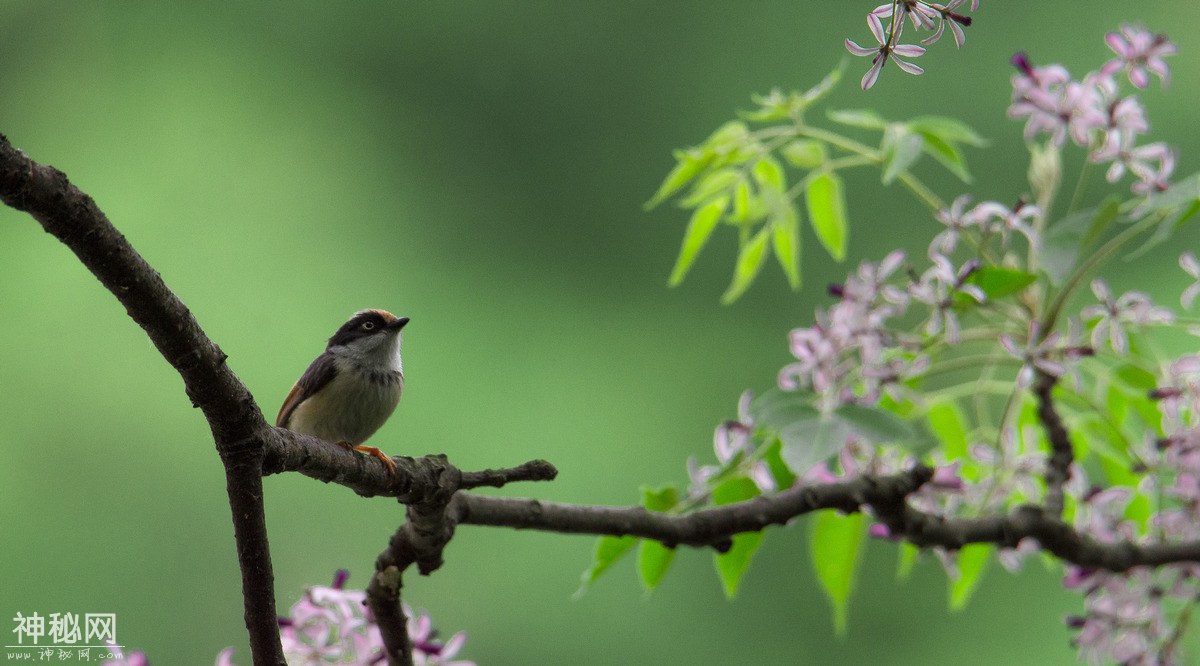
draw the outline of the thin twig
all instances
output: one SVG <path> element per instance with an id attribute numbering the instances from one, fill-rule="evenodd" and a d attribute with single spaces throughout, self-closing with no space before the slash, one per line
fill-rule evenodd
<path id="1" fill-rule="evenodd" d="M 1044 476 L 1047 485 L 1045 504 L 1046 511 L 1053 516 L 1061 516 L 1064 508 L 1064 488 L 1071 476 L 1071 468 L 1074 458 L 1069 434 L 1055 407 L 1052 394 L 1057 378 L 1045 373 L 1039 373 L 1034 385 L 1033 390 L 1038 400 L 1037 414 L 1047 435 L 1051 449 Z"/>

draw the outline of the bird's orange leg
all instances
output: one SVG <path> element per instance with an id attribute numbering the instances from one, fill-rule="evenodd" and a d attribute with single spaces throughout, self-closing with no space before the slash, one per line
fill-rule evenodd
<path id="1" fill-rule="evenodd" d="M 360 451 L 380 460 L 385 466 L 389 474 L 394 476 L 397 465 L 393 460 L 378 448 L 364 445 L 353 445 L 346 441 L 340 441 L 336 444 L 348 450 L 353 450 Z"/>
<path id="2" fill-rule="evenodd" d="M 368 454 L 380 460 L 387 468 L 389 475 L 394 476 L 397 465 L 393 460 L 378 448 L 364 445 L 357 445 L 354 449 Z"/>

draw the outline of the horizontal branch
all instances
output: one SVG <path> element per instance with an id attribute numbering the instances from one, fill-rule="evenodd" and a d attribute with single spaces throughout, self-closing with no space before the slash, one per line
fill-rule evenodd
<path id="1" fill-rule="evenodd" d="M 1005 548 L 1014 548 L 1025 538 L 1035 538 L 1043 549 L 1064 561 L 1086 568 L 1125 571 L 1138 566 L 1155 566 L 1184 562 L 1200 562 L 1200 541 L 1168 543 L 1101 542 L 1077 530 L 1041 507 L 1026 504 L 1005 515 L 966 519 L 944 519 L 906 507 L 903 529 L 892 533 L 903 535 L 905 539 L 920 547 L 936 546 L 952 550 L 974 543 L 989 543 Z"/>
<path id="2" fill-rule="evenodd" d="M 681 545 L 727 549 L 734 535 L 786 523 L 795 518 L 817 510 L 834 509 L 847 513 L 869 509 L 891 533 L 922 548 L 939 547 L 952 551 L 974 543 L 989 543 L 1004 548 L 1015 548 L 1023 538 L 1035 538 L 1043 549 L 1065 562 L 1088 568 L 1122 572 L 1138 566 L 1158 566 L 1181 562 L 1200 562 L 1200 541 L 1144 544 L 1125 541 L 1104 543 L 1082 533 L 1041 507 L 1026 505 L 1004 515 L 976 518 L 943 518 L 917 510 L 907 503 L 906 498 L 931 478 L 932 470 L 918 465 L 907 472 L 886 476 L 865 476 L 829 484 L 798 486 L 778 493 L 680 515 L 650 511 L 640 507 L 591 506 L 544 502 L 532 499 L 483 496 L 459 492 L 448 507 L 449 518 L 458 523 L 567 533 L 637 537 L 656 540 L 670 547 Z"/>
<path id="3" fill-rule="evenodd" d="M 394 474 L 389 474 L 385 467 L 375 459 L 311 436 L 279 428 L 271 428 L 266 437 L 266 451 L 261 470 L 264 476 L 292 471 L 328 483 L 342 485 L 365 497 L 393 497 L 406 504 L 419 502 L 446 482 L 443 475 L 451 474 L 455 491 L 483 487 L 500 487 L 513 482 L 554 480 L 558 470 L 545 460 L 533 460 L 511 468 L 466 472 L 460 471 L 448 463 L 444 454 L 420 457 L 396 456 L 392 458 L 397 466 Z"/>
<path id="4" fill-rule="evenodd" d="M 670 547 L 682 545 L 727 549 L 733 535 L 785 523 L 803 514 L 822 509 L 837 509 L 847 513 L 860 510 L 864 505 L 889 507 L 902 504 L 905 498 L 931 478 L 932 469 L 918 465 L 908 471 L 888 476 L 863 476 L 837 483 L 798 486 L 775 494 L 680 515 L 650 511 L 640 507 L 588 506 L 554 503 L 528 499 L 494 497 L 463 493 L 456 495 L 448 508 L 454 521 L 464 524 L 485 525 L 568 533 L 640 537 L 659 541 Z"/>

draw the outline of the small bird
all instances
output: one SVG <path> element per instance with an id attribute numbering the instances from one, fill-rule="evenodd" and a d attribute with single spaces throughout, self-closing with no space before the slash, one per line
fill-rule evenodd
<path id="1" fill-rule="evenodd" d="M 276 425 L 298 433 L 312 435 L 347 448 L 365 452 L 382 461 L 391 475 L 395 473 L 396 463 L 378 448 L 363 445 L 386 421 L 399 403 L 404 383 L 401 350 L 401 330 L 409 321 L 409 317 L 398 317 L 381 309 L 366 309 L 355 313 L 329 339 L 326 349 L 308 367 L 286 397 L 277 418 Z"/>

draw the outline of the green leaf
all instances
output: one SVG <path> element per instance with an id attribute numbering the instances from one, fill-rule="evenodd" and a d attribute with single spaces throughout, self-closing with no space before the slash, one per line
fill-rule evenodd
<path id="1" fill-rule="evenodd" d="M 1086 254 L 1117 217 L 1120 209 L 1120 201 L 1114 197 L 1110 197 L 1097 207 L 1079 211 L 1050 225 L 1043 238 L 1042 253 L 1042 268 L 1050 279 L 1052 285 L 1059 287 L 1075 267 L 1081 252 Z"/>
<path id="2" fill-rule="evenodd" d="M 1146 196 L 1145 202 L 1139 205 L 1133 215 L 1137 219 L 1153 214 L 1161 215 L 1161 220 L 1155 231 L 1143 245 L 1124 257 L 1124 261 L 1132 261 L 1170 237 L 1174 231 L 1200 212 L 1200 174 L 1195 174 L 1172 184 L 1165 192 L 1152 192 Z"/>
<path id="3" fill-rule="evenodd" d="M 676 552 L 656 541 L 643 539 L 639 544 L 638 557 L 638 569 L 643 585 L 648 592 L 659 586 Z M 649 510 L 663 512 L 673 509 L 678 505 L 680 497 L 679 489 L 674 486 L 668 485 L 657 489 L 646 486 L 641 487 L 644 508 Z"/>
<path id="4" fill-rule="evenodd" d="M 780 149 L 780 153 L 789 163 L 798 168 L 809 169 L 815 168 L 823 164 L 827 158 L 825 144 L 820 141 L 809 139 L 791 141 Z"/>
<path id="5" fill-rule="evenodd" d="M 744 145 L 748 142 L 750 135 L 750 128 L 743 122 L 734 119 L 723 124 L 708 137 L 703 146 L 720 154 L 727 154 Z"/>
<path id="6" fill-rule="evenodd" d="M 1114 379 L 1118 380 L 1118 385 L 1124 387 L 1127 394 L 1145 398 L 1149 391 L 1157 387 L 1158 383 L 1156 376 L 1153 372 L 1132 364 L 1126 363 L 1114 368 L 1113 375 Z"/>
<path id="7" fill-rule="evenodd" d="M 939 137 L 943 141 L 949 143 L 962 143 L 977 147 L 984 147 L 989 142 L 964 123 L 953 118 L 940 116 L 920 116 L 909 120 L 906 124 L 912 129 L 921 133 Z"/>
<path id="8" fill-rule="evenodd" d="M 792 118 L 792 110 L 796 105 L 799 98 L 797 93 L 793 92 L 786 96 L 778 88 L 774 88 L 768 95 L 752 95 L 751 100 L 760 107 L 753 111 L 738 114 L 744 119 L 757 122 L 767 122 Z"/>
<path id="9" fill-rule="evenodd" d="M 800 256 L 800 237 L 798 215 L 796 209 L 787 203 L 781 202 L 777 213 L 772 219 L 771 225 L 772 231 L 772 244 L 777 261 L 788 279 L 789 286 L 794 290 L 798 290 L 801 285 Z"/>
<path id="10" fill-rule="evenodd" d="M 752 479 L 742 476 L 735 476 L 724 481 L 712 489 L 711 497 L 713 504 L 717 506 L 735 503 L 754 498 L 761 494 L 757 486 Z"/>
<path id="11" fill-rule="evenodd" d="M 811 405 L 811 395 L 803 392 L 790 392 L 772 389 L 756 397 L 751 403 L 749 409 L 751 416 L 760 428 L 777 435 L 780 441 L 779 458 L 793 474 L 802 474 L 813 466 L 837 453 L 851 436 L 877 443 L 912 440 L 916 435 L 914 428 L 906 421 L 882 408 L 859 405 L 845 405 L 824 415 Z"/>
<path id="12" fill-rule="evenodd" d="M 848 232 L 848 224 L 842 180 L 835 172 L 826 172 L 810 180 L 805 192 L 805 197 L 811 225 L 818 238 L 829 254 L 837 261 L 841 261 L 845 258 Z"/>
<path id="13" fill-rule="evenodd" d="M 1163 212 L 1188 206 L 1200 200 L 1200 174 L 1193 174 L 1174 183 L 1165 192 L 1152 192 L 1148 194 L 1144 203 L 1137 208 L 1143 213 L 1154 212 Z"/>
<path id="14" fill-rule="evenodd" d="M 786 188 L 786 184 L 782 166 L 775 160 L 768 157 L 764 157 L 755 163 L 752 168 L 752 172 L 757 182 L 764 188 L 768 188 L 782 193 Z"/>
<path id="15" fill-rule="evenodd" d="M 1122 461 L 1122 465 L 1129 466 L 1131 462 L 1126 452 L 1127 447 L 1122 438 L 1121 433 L 1107 422 L 1097 417 L 1068 420 L 1070 440 L 1077 460 L 1083 460 L 1093 453 L 1100 457 Z"/>
<path id="16" fill-rule="evenodd" d="M 897 416 L 885 410 L 867 405 L 847 404 L 834 409 L 833 414 L 845 422 L 851 432 L 861 438 L 877 444 L 892 442 L 901 442 L 915 438 L 916 432 L 910 424 Z"/>
<path id="17" fill-rule="evenodd" d="M 1129 472 L 1129 462 L 1101 457 L 1101 465 L 1107 477 L 1107 485 L 1137 488 L 1141 480 L 1139 476 Z M 1155 508 L 1146 494 L 1136 492 L 1124 511 L 1124 517 L 1134 522 L 1143 529 L 1147 526 Z"/>
<path id="18" fill-rule="evenodd" d="M 966 458 L 969 444 L 968 424 L 965 415 L 957 403 L 951 399 L 932 404 L 925 415 L 930 428 L 941 443 L 947 459 L 951 461 Z"/>
<path id="19" fill-rule="evenodd" d="M 722 304 L 729 304 L 738 299 L 751 285 L 763 266 L 766 255 L 767 246 L 770 240 L 771 225 L 764 225 L 740 250 L 731 284 L 721 298 Z"/>
<path id="20" fill-rule="evenodd" d="M 836 632 L 840 635 L 845 633 L 848 621 L 848 602 L 854 587 L 863 543 L 866 533 L 864 516 L 858 513 L 843 516 L 829 509 L 818 513 L 812 522 L 810 541 L 811 556 L 816 575 L 833 608 L 833 622 Z"/>
<path id="21" fill-rule="evenodd" d="M 834 122 L 849 126 L 867 129 L 884 129 L 887 125 L 887 121 L 874 111 L 869 109 L 854 109 L 850 110 L 831 110 L 827 112 L 827 117 Z"/>
<path id="22" fill-rule="evenodd" d="M 799 391 L 784 391 L 778 388 L 772 388 L 754 397 L 749 406 L 749 411 L 753 421 L 775 432 L 779 431 L 801 420 L 817 418 L 819 411 L 811 405 L 811 394 Z"/>
<path id="23" fill-rule="evenodd" d="M 681 283 L 700 252 L 707 242 L 718 223 L 728 204 L 728 197 L 719 197 L 694 211 L 685 234 L 682 246 L 678 257 L 669 279 L 669 285 L 673 287 Z"/>
<path id="24" fill-rule="evenodd" d="M 778 488 L 790 488 L 797 480 L 797 475 L 791 471 L 781 457 L 782 443 L 778 438 L 774 438 L 765 450 L 762 459 L 767 465 Z"/>
<path id="25" fill-rule="evenodd" d="M 714 554 L 714 563 L 722 582 L 727 599 L 735 597 L 741 580 L 755 552 L 761 544 L 763 536 L 762 532 L 749 532 L 735 535 L 732 540 L 732 547 L 724 553 Z M 758 487 L 751 479 L 744 477 L 733 477 L 718 485 L 712 492 L 713 503 L 718 506 L 748 500 L 761 494 Z"/>
<path id="26" fill-rule="evenodd" d="M 836 454 L 845 444 L 852 431 L 847 422 L 831 414 L 818 414 L 813 417 L 800 419 L 781 429 L 778 434 L 782 443 L 781 458 L 795 474 L 801 475 L 818 463 Z"/>
<path id="27" fill-rule="evenodd" d="M 652 591 L 660 585 L 675 555 L 675 551 L 663 545 L 658 541 L 642 539 L 639 545 L 638 556 L 638 569 L 643 586 L 647 592 Z"/>
<path id="28" fill-rule="evenodd" d="M 1120 198 L 1111 195 L 1095 208 L 1090 223 L 1080 241 L 1080 250 L 1086 250 L 1096 244 L 1120 214 Z"/>
<path id="29" fill-rule="evenodd" d="M 712 152 L 694 149 L 677 153 L 677 163 L 666 177 L 650 200 L 644 204 L 644 208 L 649 209 L 653 208 L 683 187 L 707 168 L 715 156 Z"/>
<path id="30" fill-rule="evenodd" d="M 896 575 L 898 580 L 905 580 L 911 575 L 920 554 L 920 549 L 908 542 L 901 542 L 898 544 L 899 556 Z"/>
<path id="31" fill-rule="evenodd" d="M 680 496 L 680 492 L 678 488 L 672 485 L 667 485 L 657 489 L 646 486 L 642 486 L 641 490 L 644 508 L 653 511 L 663 512 L 668 511 L 676 507 L 679 502 Z"/>
<path id="32" fill-rule="evenodd" d="M 764 534 L 760 532 L 745 532 L 733 536 L 731 548 L 723 553 L 719 553 L 714 556 L 716 568 L 721 579 L 724 593 L 729 600 L 735 598 L 742 578 L 752 559 L 762 542 Z"/>
<path id="33" fill-rule="evenodd" d="M 1150 250 L 1168 240 L 1175 232 L 1200 211 L 1200 201 L 1192 201 L 1174 212 L 1170 213 L 1157 225 L 1153 234 L 1140 246 L 1126 255 L 1123 259 L 1128 263 L 1141 257 Z"/>
<path id="34" fill-rule="evenodd" d="M 962 154 L 955 145 L 945 141 L 937 135 L 917 130 L 923 139 L 923 150 L 941 164 L 953 174 L 965 183 L 971 183 L 972 179 Z"/>
<path id="35" fill-rule="evenodd" d="M 707 203 L 715 197 L 724 194 L 736 185 L 741 178 L 739 170 L 732 168 L 722 168 L 709 173 L 697 181 L 690 192 L 680 202 L 684 207 L 691 208 Z"/>
<path id="36" fill-rule="evenodd" d="M 900 173 L 908 170 L 918 159 L 924 148 L 924 138 L 919 134 L 911 131 L 903 124 L 890 124 L 886 129 L 882 140 L 881 149 L 883 164 L 882 181 L 884 185 L 890 184 Z"/>
<path id="37" fill-rule="evenodd" d="M 969 544 L 959 550 L 956 557 L 957 566 L 959 571 L 959 577 L 951 583 L 949 591 L 949 606 L 951 610 L 960 610 L 964 608 L 977 587 L 995 548 L 993 544 Z"/>
<path id="38" fill-rule="evenodd" d="M 990 300 L 996 300 L 1019 292 L 1037 280 L 1036 276 L 1030 273 L 1016 269 L 993 266 L 984 266 L 973 272 L 968 278 L 966 282 L 978 286 Z"/>
<path id="39" fill-rule="evenodd" d="M 802 110 L 809 107 L 817 101 L 829 94 L 841 79 L 845 66 L 844 59 L 838 66 L 827 75 L 816 85 L 804 92 L 800 97 L 800 109 Z"/>
<path id="40" fill-rule="evenodd" d="M 743 224 L 750 221 L 753 196 L 749 182 L 744 178 L 739 180 L 734 188 L 733 205 L 733 210 L 729 220 L 736 224 Z"/>
<path id="41" fill-rule="evenodd" d="M 618 560 L 631 550 L 638 539 L 628 536 L 621 537 L 611 536 L 603 536 L 598 539 L 595 547 L 592 566 L 582 574 L 581 586 L 574 596 L 579 597 L 606 571 Z"/>

